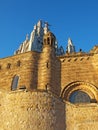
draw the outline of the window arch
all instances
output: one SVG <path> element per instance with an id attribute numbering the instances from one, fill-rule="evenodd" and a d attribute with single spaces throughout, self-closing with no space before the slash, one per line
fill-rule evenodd
<path id="1" fill-rule="evenodd" d="M 66 85 L 61 94 L 61 96 L 64 100 L 69 101 L 73 103 L 82 103 L 86 102 L 87 103 L 89 102 L 94 103 L 98 101 L 97 99 L 98 99 L 97 97 L 98 93 L 97 87 L 90 83 L 85 82 L 81 81 L 77 81 L 69 83 L 67 86 Z"/>
<path id="2" fill-rule="evenodd" d="M 90 103 L 91 101 L 91 100 L 88 94 L 80 90 L 77 90 L 75 91 L 70 95 L 69 100 L 71 103 Z"/>
<path id="3" fill-rule="evenodd" d="M 20 77 L 16 75 L 13 77 L 11 90 L 16 90 L 18 85 L 19 78 Z"/>

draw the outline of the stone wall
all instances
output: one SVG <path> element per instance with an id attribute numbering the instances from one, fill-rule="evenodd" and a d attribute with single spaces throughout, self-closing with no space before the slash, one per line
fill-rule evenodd
<path id="1" fill-rule="evenodd" d="M 65 121 L 66 126 L 66 130 L 98 130 L 98 104 L 93 103 L 89 104 L 77 104 L 75 105 L 68 102 L 66 102 L 66 108 L 65 106 L 66 116 L 66 123 Z"/>
<path id="2" fill-rule="evenodd" d="M 76 81 L 82 81 L 93 84 L 93 85 L 98 86 L 98 79 L 97 81 L 98 77 L 98 54 L 82 54 L 78 55 L 76 54 L 77 55 L 73 54 L 75 55 L 65 56 L 60 58 L 61 62 L 61 85 L 63 90 L 65 86 L 66 87 L 69 83 Z"/>
<path id="3" fill-rule="evenodd" d="M 45 50 L 48 50 L 45 52 L 43 51 L 42 53 L 34 52 L 29 52 L 20 54 L 10 57 L 2 59 L 0 59 L 0 82 L 1 88 L 5 89 L 10 91 L 12 87 L 12 83 L 15 76 L 17 76 L 19 77 L 18 86 L 17 88 L 19 89 L 24 87 L 25 86 L 28 90 L 37 89 L 45 89 L 43 90 L 50 89 L 55 93 L 59 95 L 60 94 L 61 86 L 61 82 L 60 76 L 61 78 L 60 72 L 61 74 L 60 67 L 60 62 L 56 57 L 54 52 L 53 52 L 51 47 L 45 47 L 44 51 Z"/>
<path id="4" fill-rule="evenodd" d="M 56 97 L 51 93 L 50 93 L 43 91 L 44 92 L 37 91 L 29 92 L 20 90 L 9 92 L 9 93 L 2 90 L 0 90 L 0 126 L 0 130 L 65 130 L 65 106 L 64 104 L 60 99 Z"/>
<path id="5" fill-rule="evenodd" d="M 6 90 L 11 90 L 12 82 L 15 75 L 19 76 L 18 88 L 22 87 L 23 86 L 27 86 L 25 87 L 29 89 L 33 88 L 37 88 L 38 76 L 38 67 L 39 53 L 33 52 L 27 52 L 29 53 L 25 53 L 21 54 L 6 58 L 2 59 L 0 59 L 0 87 Z"/>
<path id="6" fill-rule="evenodd" d="M 77 54 L 67 55 L 60 57 L 55 57 L 54 49 L 49 46 L 45 46 L 42 53 L 33 52 L 29 52 L 2 59 L 0 59 L 0 118 L 1 116 L 0 125 L 0 130 L 58 130 L 94 130 L 98 130 L 98 103 L 97 105 L 98 99 L 98 54 Z M 89 101 L 85 97 L 86 96 L 80 94 L 77 98 L 84 98 L 86 99 L 81 100 L 80 104 L 72 104 L 66 101 L 69 101 L 70 96 L 74 92 L 79 90 L 89 96 Z M 12 87 L 12 84 L 14 76 L 19 76 L 18 89 L 15 91 L 10 91 Z M 66 100 L 65 104 L 61 99 Z M 85 104 L 82 104 L 82 101 L 86 101 Z M 27 88 L 25 89 L 21 88 L 24 86 Z M 76 99 L 73 103 L 77 103 Z M 61 92 L 61 98 L 59 97 Z"/>
<path id="7" fill-rule="evenodd" d="M 3 90 L 0 90 L 0 118 L 1 116 L 0 125 L 0 130 L 40 130 L 38 129 L 43 130 L 97 130 L 98 128 L 98 104 L 93 103 L 85 104 L 72 104 L 68 102 L 62 102 L 62 100 L 53 94 L 49 92 L 41 91 L 31 91 L 33 92 L 28 91 L 24 91 L 20 90 L 9 92 L 9 93 Z"/>

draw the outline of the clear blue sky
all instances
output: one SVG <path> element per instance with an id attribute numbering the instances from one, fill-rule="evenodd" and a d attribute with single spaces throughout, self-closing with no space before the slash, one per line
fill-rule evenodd
<path id="1" fill-rule="evenodd" d="M 77 52 L 81 47 L 83 51 L 89 51 L 92 47 L 98 43 L 98 0 L 0 0 L 0 58 L 5 57 L 12 55 L 13 55 L 14 51 L 19 47 L 20 43 L 24 41 L 27 33 L 30 34 L 33 29 L 33 25 L 37 23 L 39 19 L 41 19 L 45 21 L 48 21 L 51 25 L 50 29 L 56 36 L 58 40 L 59 44 L 59 46 L 62 45 L 65 49 L 66 47 L 68 38 L 70 37 L 75 45 Z"/>

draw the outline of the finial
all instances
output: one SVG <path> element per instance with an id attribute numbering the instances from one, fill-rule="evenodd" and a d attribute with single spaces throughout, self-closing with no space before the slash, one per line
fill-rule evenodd
<path id="1" fill-rule="evenodd" d="M 71 38 L 68 38 L 68 44 L 67 49 L 68 53 L 72 53 L 75 52 L 75 46 L 74 46 L 72 41 Z"/>
<path id="2" fill-rule="evenodd" d="M 71 38 L 68 38 L 68 43 L 69 45 L 73 45 Z"/>
<path id="3" fill-rule="evenodd" d="M 42 27 L 42 20 L 39 20 L 37 24 L 38 27 Z"/>
<path id="4" fill-rule="evenodd" d="M 46 28 L 49 30 L 49 26 L 51 26 L 46 20 L 44 23 Z"/>
<path id="5" fill-rule="evenodd" d="M 51 25 L 49 23 L 45 21 L 44 23 L 46 28 L 47 26 L 47 28 Z"/>
<path id="6" fill-rule="evenodd" d="M 34 25 L 34 30 L 36 30 L 37 26 L 38 25 Z"/>
<path id="7" fill-rule="evenodd" d="M 29 39 L 29 35 L 27 33 L 26 35 L 26 41 L 30 40 Z"/>
<path id="8" fill-rule="evenodd" d="M 49 30 L 50 23 L 49 25 L 48 22 L 44 22 L 45 25 L 44 30 L 44 34 L 46 34 Z"/>

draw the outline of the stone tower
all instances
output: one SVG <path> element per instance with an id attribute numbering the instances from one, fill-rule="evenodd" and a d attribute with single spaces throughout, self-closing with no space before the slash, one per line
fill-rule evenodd
<path id="1" fill-rule="evenodd" d="M 58 59 L 56 58 L 55 49 L 55 42 L 56 38 L 55 38 L 54 34 L 49 31 L 49 32 L 46 33 L 43 38 L 43 50 L 40 56 L 40 58 L 43 60 L 40 60 L 40 64 L 42 65 L 42 64 L 45 66 L 40 66 L 39 69 L 38 73 L 39 75 L 39 85 L 42 89 L 42 85 L 45 89 L 52 91 L 57 94 L 60 94 L 60 81 L 58 77 L 58 76 L 60 72 L 61 71 L 57 70 L 57 68 L 56 64 L 58 64 L 59 69 L 60 67 L 60 63 Z"/>
<path id="2" fill-rule="evenodd" d="M 9 57 L 0 59 L 0 120 L 0 130 L 98 130 L 98 69 L 98 46 L 96 46 L 88 53 L 80 52 L 76 52 L 71 40 L 69 40 L 68 45 L 68 50 L 65 54 L 63 47 L 58 48 L 57 40 L 53 33 L 50 30 L 46 22 L 44 28 L 41 20 L 34 27 L 33 31 L 31 32 L 30 39 L 26 36 L 26 40 L 22 43 L 17 51 L 15 51 L 14 56 Z"/>

